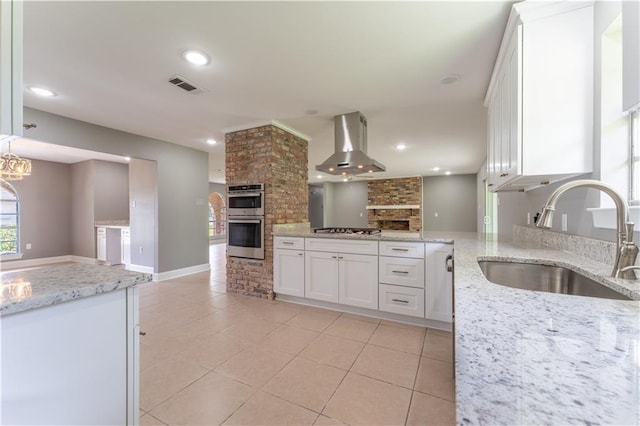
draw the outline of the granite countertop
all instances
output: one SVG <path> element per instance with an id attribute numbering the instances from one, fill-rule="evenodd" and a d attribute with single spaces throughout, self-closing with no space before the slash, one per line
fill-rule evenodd
<path id="1" fill-rule="evenodd" d="M 506 242 L 486 241 L 481 235 L 475 236 L 455 236 L 455 351 L 457 420 L 460 425 L 487 424 L 640 424 L 640 395 L 638 388 L 640 367 L 640 282 L 608 278 L 612 266 L 600 263 L 562 251 L 535 245 L 522 245 Z M 483 276 L 477 260 L 521 261 L 564 266 L 587 275 L 636 299 L 631 301 L 613 300 L 520 290 L 491 283 Z"/>
<path id="2" fill-rule="evenodd" d="M 342 233 L 315 233 L 311 230 L 275 231 L 271 234 L 275 236 L 288 237 L 321 238 L 342 239 L 372 240 L 379 241 L 395 241 L 418 242 L 436 242 L 452 244 L 453 242 L 452 233 L 440 232 L 429 232 L 425 233 L 402 231 L 382 231 L 382 233 L 369 235 L 365 234 L 361 235 Z M 472 235 L 470 234 L 460 234 L 461 235 Z"/>
<path id="3" fill-rule="evenodd" d="M 1 273 L 2 283 L 2 293 L 0 297 L 0 316 L 4 316 L 99 294 L 122 289 L 142 283 L 151 281 L 152 275 L 104 266 L 89 264 L 75 263 L 73 264 L 15 271 L 5 271 Z"/>

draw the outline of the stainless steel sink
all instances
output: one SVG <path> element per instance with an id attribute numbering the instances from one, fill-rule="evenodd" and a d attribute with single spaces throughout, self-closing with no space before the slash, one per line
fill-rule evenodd
<path id="1" fill-rule="evenodd" d="M 480 268 L 487 279 L 494 283 L 520 289 L 602 298 L 624 300 L 633 300 L 585 276 L 563 267 L 524 263 L 493 261 L 479 261 Z"/>

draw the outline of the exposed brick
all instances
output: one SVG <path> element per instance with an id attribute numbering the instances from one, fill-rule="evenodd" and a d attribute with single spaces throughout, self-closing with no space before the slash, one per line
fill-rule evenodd
<path id="1" fill-rule="evenodd" d="M 403 178 L 372 180 L 368 182 L 368 205 L 415 205 L 422 206 L 422 177 L 411 177 L 409 178 Z M 384 229 L 393 230 L 398 230 L 421 231 L 422 223 L 421 207 L 416 209 L 376 209 L 368 210 L 368 226 Z"/>
<path id="2" fill-rule="evenodd" d="M 265 298 L 273 288 L 273 246 L 272 229 L 274 224 L 295 223 L 308 222 L 308 142 L 303 139 L 272 125 L 255 128 L 225 134 L 225 171 L 227 184 L 232 185 L 259 183 L 265 183 L 265 257 L 264 261 L 227 257 L 227 291 L 234 293 L 247 294 Z"/>

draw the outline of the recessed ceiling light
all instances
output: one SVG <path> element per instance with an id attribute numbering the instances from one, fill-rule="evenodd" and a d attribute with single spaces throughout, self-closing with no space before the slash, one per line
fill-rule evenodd
<path id="1" fill-rule="evenodd" d="M 348 178 L 344 178 L 343 181 L 346 182 L 348 181 Z"/>
<path id="2" fill-rule="evenodd" d="M 36 87 L 29 87 L 29 90 L 33 93 L 40 96 L 47 97 L 51 97 L 56 95 L 54 92 L 44 88 Z"/>
<path id="3" fill-rule="evenodd" d="M 310 109 L 305 111 L 305 113 L 308 115 L 314 115 L 318 114 L 319 111 L 315 109 Z"/>
<path id="4" fill-rule="evenodd" d="M 447 75 L 441 78 L 440 83 L 443 85 L 447 85 L 452 84 L 456 82 L 460 79 L 461 76 L 457 74 L 449 74 L 451 75 Z"/>
<path id="5" fill-rule="evenodd" d="M 334 171 L 334 168 L 329 168 L 329 171 Z"/>
<path id="6" fill-rule="evenodd" d="M 363 167 L 363 165 L 358 165 L 357 167 L 358 169 L 362 169 Z"/>
<path id="7" fill-rule="evenodd" d="M 342 175 L 346 175 L 346 172 L 342 172 Z"/>
<path id="8" fill-rule="evenodd" d="M 434 166 L 432 170 L 437 172 L 438 170 L 439 172 L 440 168 L 436 166 L 435 168 Z"/>
<path id="9" fill-rule="evenodd" d="M 209 138 L 205 140 L 206 143 L 210 145 L 214 145 L 218 142 L 214 139 Z"/>
<path id="10" fill-rule="evenodd" d="M 322 178 L 322 175 L 317 175 L 317 178 L 320 179 Z"/>
<path id="11" fill-rule="evenodd" d="M 202 52 L 195 50 L 188 50 L 183 53 L 184 59 L 189 62 L 196 65 L 204 65 L 209 64 L 210 60 L 209 56 Z"/>
<path id="12" fill-rule="evenodd" d="M 445 175 L 449 176 L 447 175 L 451 175 L 451 171 L 447 171 L 446 170 Z"/>
<path id="13" fill-rule="evenodd" d="M 131 159 L 131 157 L 124 157 L 125 161 L 129 162 Z"/>
<path id="14" fill-rule="evenodd" d="M 396 149 L 398 150 L 402 150 L 406 149 L 406 145 L 404 143 L 400 143 L 396 145 Z"/>
<path id="15" fill-rule="evenodd" d="M 368 173 L 373 173 L 373 170 L 368 170 Z"/>

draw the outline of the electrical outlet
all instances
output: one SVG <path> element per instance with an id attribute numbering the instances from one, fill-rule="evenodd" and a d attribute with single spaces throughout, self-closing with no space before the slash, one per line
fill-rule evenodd
<path id="1" fill-rule="evenodd" d="M 31 250 L 32 248 L 32 244 L 30 243 L 26 243 L 25 248 L 27 250 Z"/>
<path id="2" fill-rule="evenodd" d="M 139 254 L 143 254 L 143 246 L 139 246 Z"/>
<path id="3" fill-rule="evenodd" d="M 562 214 L 561 218 L 562 224 L 562 230 L 563 232 L 567 232 L 568 228 L 568 215 L 566 214 Z"/>
<path id="4" fill-rule="evenodd" d="M 136 201 L 132 201 L 132 207 L 135 208 L 136 206 Z"/>
<path id="5" fill-rule="evenodd" d="M 529 212 L 527 212 L 526 224 L 529 225 L 531 224 L 531 213 Z"/>

